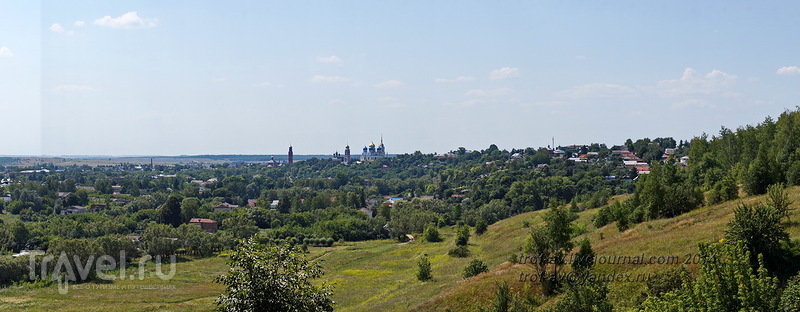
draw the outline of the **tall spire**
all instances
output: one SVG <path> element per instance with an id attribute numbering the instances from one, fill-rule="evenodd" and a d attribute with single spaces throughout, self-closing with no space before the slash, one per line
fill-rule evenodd
<path id="1" fill-rule="evenodd" d="M 288 154 L 288 163 L 291 164 L 293 163 L 293 149 L 291 144 L 289 145 Z"/>

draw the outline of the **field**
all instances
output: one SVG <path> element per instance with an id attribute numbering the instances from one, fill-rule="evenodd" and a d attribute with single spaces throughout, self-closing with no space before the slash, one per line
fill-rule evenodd
<path id="1" fill-rule="evenodd" d="M 512 253 L 519 253 L 529 229 L 524 227 L 525 222 L 533 226 L 541 222 L 542 211 L 518 215 L 495 223 L 481 236 L 473 235 L 470 241 L 471 257 L 455 258 L 446 255 L 454 245 L 453 228 L 442 228 L 443 243 L 427 243 L 418 239 L 405 244 L 387 240 L 347 243 L 328 248 L 311 248 L 309 256 L 322 262 L 326 272 L 321 281 L 333 285 L 337 311 L 474 311 L 477 306 L 490 306 L 498 282 L 507 281 L 515 293 L 536 285 L 520 281 L 520 274 L 533 273 L 530 264 L 512 264 L 507 261 Z M 34 289 L 11 287 L 0 291 L 0 311 L 43 311 L 57 309 L 65 311 L 210 311 L 214 309 L 214 299 L 225 290 L 222 285 L 213 283 L 213 278 L 227 270 L 225 256 L 178 262 L 176 277 L 166 282 L 154 277 L 103 284 L 90 283 L 77 285 L 85 289 L 72 289 L 65 295 L 59 294 L 56 286 Z M 629 273 L 633 276 L 655 272 L 687 262 L 690 269 L 697 269 L 691 258 L 697 251 L 697 242 L 715 242 L 723 237 L 726 226 L 739 200 L 702 208 L 677 217 L 639 224 L 621 233 L 613 224 L 599 229 L 592 228 L 591 219 L 597 210 L 582 211 L 577 222 L 586 227 L 586 235 L 598 256 L 651 256 L 676 257 L 680 264 L 598 264 L 597 270 L 602 273 Z M 644 282 L 622 282 L 611 283 L 610 300 L 619 308 L 634 307 Z M 464 266 L 475 256 L 488 264 L 490 272 L 465 280 L 460 276 Z M 426 253 L 432 262 L 433 281 L 419 282 L 415 277 L 417 258 Z M 800 220 L 800 188 L 790 188 L 790 197 L 794 202 L 791 220 Z M 800 226 L 793 222 L 789 228 L 792 239 L 800 238 Z M 764 197 L 742 198 L 742 202 L 760 202 Z M 534 296 L 533 301 L 542 301 Z"/>

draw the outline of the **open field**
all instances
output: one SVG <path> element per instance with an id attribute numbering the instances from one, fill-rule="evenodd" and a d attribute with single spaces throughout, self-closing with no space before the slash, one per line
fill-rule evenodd
<path id="1" fill-rule="evenodd" d="M 311 248 L 309 256 L 322 261 L 326 273 L 320 282 L 333 284 L 337 311 L 474 311 L 477 306 L 487 306 L 491 304 L 497 282 L 508 281 L 513 291 L 518 292 L 535 285 L 519 281 L 521 274 L 534 272 L 530 264 L 512 264 L 506 261 L 512 253 L 519 253 L 529 229 L 522 226 L 526 222 L 533 226 L 540 223 L 543 210 L 519 215 L 495 223 L 481 236 L 473 235 L 470 240 L 471 257 L 455 258 L 447 256 L 447 251 L 455 246 L 453 228 L 441 229 L 443 242 L 429 243 L 418 240 L 407 243 L 385 240 L 348 243 L 328 248 Z M 41 311 L 58 309 L 64 311 L 209 311 L 215 308 L 213 301 L 225 288 L 213 282 L 213 278 L 227 270 L 226 257 L 215 257 L 178 263 L 176 277 L 165 282 L 153 276 L 140 280 L 128 280 L 105 284 L 88 283 L 79 285 L 82 289 L 71 289 L 67 295 L 59 295 L 56 286 L 30 290 L 12 287 L 0 291 L 0 311 Z M 621 233 L 613 224 L 596 230 L 590 223 L 597 209 L 581 212 L 577 223 L 583 224 L 588 231 L 584 236 L 590 240 L 598 256 L 675 256 L 682 263 L 697 252 L 697 243 L 717 241 L 724 236 L 725 225 L 732 217 L 739 200 L 702 208 L 677 217 L 639 224 Z M 644 282 L 613 282 L 609 298 L 619 308 L 634 307 Z M 648 274 L 681 264 L 642 265 L 627 264 L 598 264 L 597 269 L 602 273 Z M 461 277 L 463 267 L 473 258 L 480 258 L 490 267 L 490 272 L 466 280 Z M 415 277 L 417 258 L 427 253 L 432 263 L 433 281 L 419 282 Z M 800 187 L 790 188 L 790 197 L 794 202 L 792 220 L 800 220 Z M 792 239 L 800 239 L 800 227 L 795 222 L 789 229 Z M 764 197 L 742 198 L 742 202 L 760 202 Z M 697 269 L 690 261 L 689 269 Z"/>

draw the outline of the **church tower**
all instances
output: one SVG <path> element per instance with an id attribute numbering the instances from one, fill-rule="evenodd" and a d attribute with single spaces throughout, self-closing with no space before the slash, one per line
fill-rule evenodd
<path id="1" fill-rule="evenodd" d="M 291 145 L 289 146 L 288 155 L 288 164 L 292 164 L 293 162 L 293 150 Z"/>
<path id="2" fill-rule="evenodd" d="M 350 161 L 350 148 L 349 144 L 348 144 L 345 149 L 344 160 L 344 162 L 349 163 Z"/>

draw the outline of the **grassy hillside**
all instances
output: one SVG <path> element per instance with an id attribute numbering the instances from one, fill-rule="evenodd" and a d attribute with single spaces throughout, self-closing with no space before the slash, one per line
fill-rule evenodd
<path id="1" fill-rule="evenodd" d="M 453 228 L 442 229 L 443 242 L 429 243 L 418 240 L 407 243 L 385 240 L 351 243 L 328 248 L 311 248 L 310 256 L 321 261 L 326 272 L 321 281 L 333 284 L 337 311 L 474 311 L 477 306 L 490 306 L 498 282 L 507 281 L 515 293 L 536 286 L 529 282 L 519 282 L 520 274 L 534 273 L 530 264 L 512 264 L 507 261 L 512 253 L 519 253 L 529 231 L 523 224 L 540 225 L 543 211 L 522 214 L 490 225 L 488 231 L 480 236 L 473 235 L 470 240 L 471 257 L 455 258 L 447 256 L 447 251 L 455 246 Z M 224 291 L 223 285 L 213 284 L 213 278 L 227 270 L 226 257 L 215 257 L 178 263 L 176 277 L 166 282 L 154 277 L 143 280 L 119 281 L 109 284 L 83 283 L 80 289 L 71 289 L 67 295 L 59 295 L 55 286 L 31 290 L 14 287 L 0 290 L 0 311 L 41 311 L 58 309 L 68 311 L 210 311 L 214 309 L 214 298 Z M 731 219 L 738 201 L 705 207 L 677 217 L 639 224 L 621 233 L 613 224 L 595 230 L 590 221 L 597 210 L 581 212 L 576 222 L 585 227 L 587 232 L 584 236 L 590 240 L 598 256 L 676 256 L 681 263 L 697 252 L 697 243 L 717 241 L 723 237 L 727 222 Z M 614 282 L 611 286 L 610 299 L 618 308 L 633 307 L 643 287 L 643 282 Z M 598 264 L 597 269 L 603 273 L 653 273 L 677 264 L 651 265 Z M 479 258 L 488 264 L 491 271 L 466 280 L 461 277 L 462 269 L 473 258 Z M 432 262 L 433 281 L 419 282 L 415 277 L 417 258 L 426 253 Z M 791 220 L 800 220 L 800 187 L 789 190 L 794 209 Z M 793 223 L 789 229 L 792 239 L 800 239 L 800 225 Z M 745 202 L 763 201 L 763 196 L 741 199 Z M 689 268 L 695 269 L 696 265 L 690 263 Z M 543 301 L 533 296 L 532 301 Z"/>

